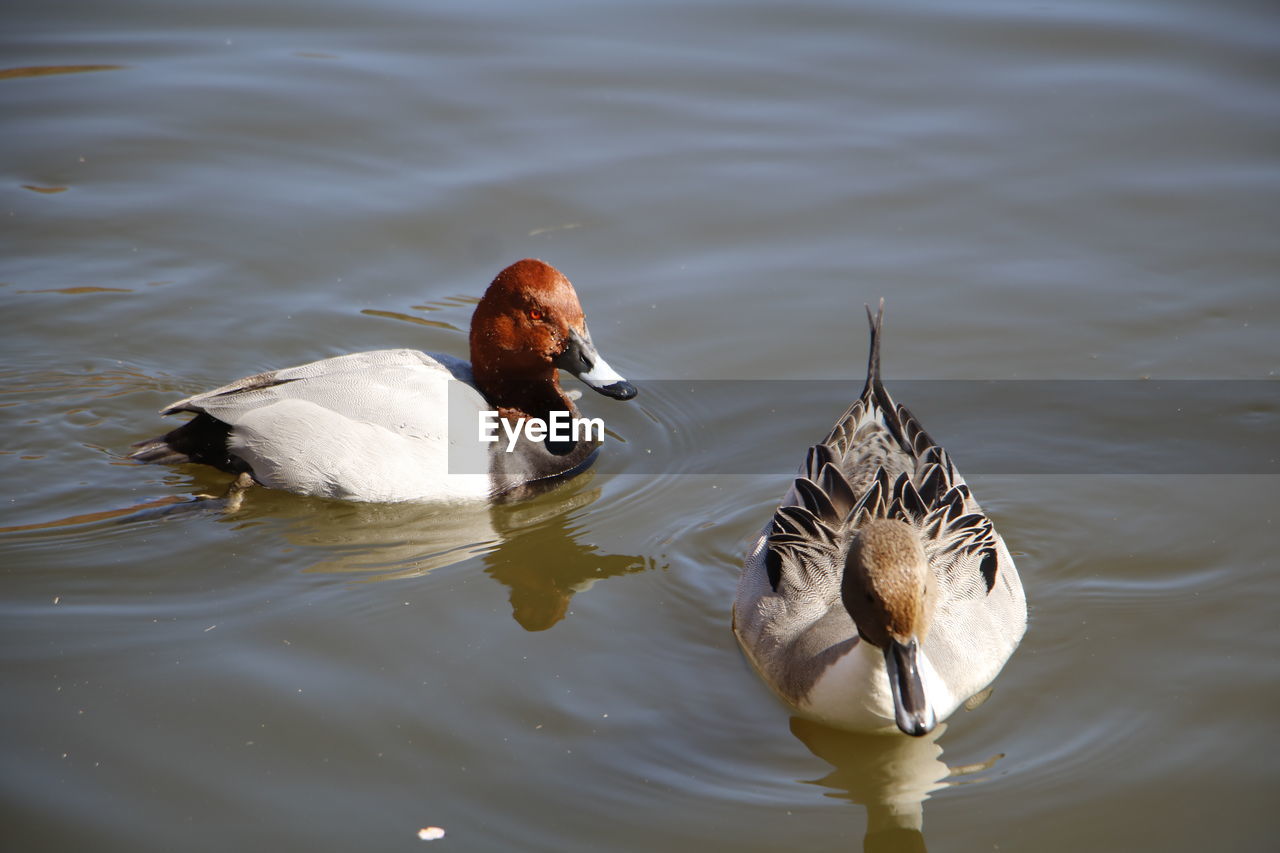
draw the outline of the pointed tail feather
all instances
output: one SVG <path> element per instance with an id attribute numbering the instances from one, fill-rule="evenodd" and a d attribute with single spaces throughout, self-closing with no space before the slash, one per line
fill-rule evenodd
<path id="1" fill-rule="evenodd" d="M 870 329 L 870 348 L 866 383 L 862 393 L 862 399 L 872 402 L 882 409 L 887 417 L 896 421 L 896 407 L 883 384 L 881 376 L 881 345 L 884 308 L 884 300 L 882 296 L 879 303 L 878 312 L 873 316 L 869 305 L 866 307 Z M 894 427 L 900 432 L 900 425 L 895 423 Z"/>
<path id="2" fill-rule="evenodd" d="M 880 336 L 884 311 L 884 297 L 879 300 L 878 312 L 873 316 L 869 305 L 865 305 L 870 327 L 870 339 L 867 379 L 862 396 L 866 397 L 869 391 L 875 393 L 877 388 L 882 389 L 881 376 Z"/>

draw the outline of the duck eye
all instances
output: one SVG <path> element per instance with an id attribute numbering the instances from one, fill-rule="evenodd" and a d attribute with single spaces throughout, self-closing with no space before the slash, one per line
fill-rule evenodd
<path id="1" fill-rule="evenodd" d="M 543 311 L 537 308 L 530 308 L 527 315 L 534 321 L 539 321 L 543 319 Z"/>

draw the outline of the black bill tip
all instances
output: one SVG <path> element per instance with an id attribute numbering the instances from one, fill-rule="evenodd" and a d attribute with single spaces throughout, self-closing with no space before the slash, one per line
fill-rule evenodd
<path id="1" fill-rule="evenodd" d="M 593 386 L 594 390 L 609 397 L 620 400 L 629 400 L 637 396 L 638 391 L 634 385 L 624 380 L 607 385 L 601 386 Z"/>
<path id="2" fill-rule="evenodd" d="M 919 664 L 920 651 L 917 641 L 913 638 L 906 644 L 891 639 L 884 651 L 885 661 L 895 708 L 895 720 L 900 730 L 909 735 L 919 737 L 927 734 L 936 727 L 937 719 L 933 708 L 925 692 Z"/>

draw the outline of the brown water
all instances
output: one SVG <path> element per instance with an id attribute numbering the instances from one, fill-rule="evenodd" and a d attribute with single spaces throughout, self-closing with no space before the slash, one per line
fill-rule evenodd
<path id="1" fill-rule="evenodd" d="M 8 3 L 0 32 L 0 839 L 7 850 L 417 850 L 419 827 L 442 826 L 442 850 L 1260 850 L 1275 844 L 1280 637 L 1274 628 L 1280 367 L 1280 19 L 1268 4 Z M 951 446 L 1015 553 L 1031 605 L 1030 632 L 982 707 L 956 715 L 936 739 L 867 738 L 832 733 L 791 720 L 742 660 L 727 625 L 743 546 L 770 514 L 795 463 L 857 392 L 864 374 L 864 303 L 885 295 L 889 387 Z M 463 354 L 472 302 L 495 272 L 531 254 L 556 264 L 578 285 L 595 338 L 642 396 L 626 405 L 590 395 L 582 403 L 617 437 L 590 474 L 529 503 L 492 512 L 352 506 L 262 492 L 227 516 L 190 497 L 226 480 L 198 469 L 141 468 L 121 460 L 129 444 L 165 428 L 155 411 L 168 401 L 271 366 L 398 345 Z M 1092 404 L 1078 384 L 1043 380 L 1122 380 Z M 1073 388 L 1062 418 L 1045 409 L 1043 388 Z M 1152 405 L 1135 388 L 1143 377 L 1171 382 Z M 1175 400 L 1213 428 L 1187 426 Z M 1029 385 L 907 380 L 1029 380 Z"/>

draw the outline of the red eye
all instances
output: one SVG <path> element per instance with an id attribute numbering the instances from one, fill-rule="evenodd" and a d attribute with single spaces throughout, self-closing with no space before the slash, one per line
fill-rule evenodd
<path id="1" fill-rule="evenodd" d="M 543 313 L 540 309 L 534 308 L 529 310 L 528 315 L 532 320 L 539 321 L 544 317 Z"/>

